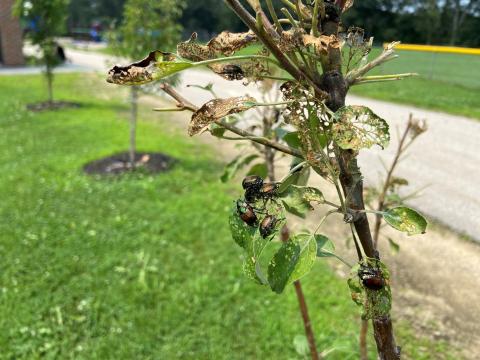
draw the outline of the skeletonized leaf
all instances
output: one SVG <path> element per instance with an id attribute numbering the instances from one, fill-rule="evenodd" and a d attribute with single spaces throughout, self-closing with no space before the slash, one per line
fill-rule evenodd
<path id="1" fill-rule="evenodd" d="M 376 144 L 384 148 L 388 145 L 390 140 L 389 127 L 386 121 L 379 117 L 368 108 L 363 106 L 346 106 L 337 111 L 336 115 L 337 121 L 332 126 L 332 136 L 334 141 L 343 149 L 351 149 L 357 151 L 363 148 L 369 148 Z"/>
<path id="2" fill-rule="evenodd" d="M 214 49 L 206 45 L 199 44 L 197 41 L 197 33 L 195 32 L 191 35 L 190 39 L 184 42 L 180 42 L 177 46 L 177 51 L 178 55 L 185 59 L 193 61 L 200 61 L 212 59 L 216 58 L 217 56 Z"/>
<path id="3" fill-rule="evenodd" d="M 194 64 L 188 61 L 178 59 L 174 54 L 162 52 L 157 50 L 152 52 L 144 59 L 126 66 L 114 66 L 108 73 L 107 82 L 119 85 L 140 85 L 149 83 L 166 77 L 194 66 Z"/>
<path id="4" fill-rule="evenodd" d="M 282 201 L 287 211 L 293 214 L 303 218 L 305 217 L 307 212 L 313 210 L 311 202 L 324 203 L 324 197 L 321 191 L 315 188 L 311 187 L 303 187 L 291 185 L 284 192 L 280 194 L 280 198 Z"/>
<path id="5" fill-rule="evenodd" d="M 250 31 L 242 33 L 232 33 L 228 31 L 223 31 L 217 36 L 208 42 L 207 46 L 227 56 L 231 56 L 237 51 L 257 41 L 257 38 L 253 31 Z"/>
<path id="6" fill-rule="evenodd" d="M 256 35 L 251 31 L 243 33 L 233 33 L 224 31 L 204 45 L 197 42 L 197 34 L 193 33 L 191 37 L 188 41 L 177 44 L 177 53 L 183 58 L 193 61 L 201 61 L 213 59 L 226 56 L 232 56 L 237 51 L 257 41 Z M 208 65 L 211 70 L 225 79 L 230 81 L 237 80 L 241 80 L 245 78 L 255 78 L 256 75 L 259 76 L 267 71 L 263 62 L 256 60 L 242 61 L 242 63 L 219 63 Z"/>
<path id="7" fill-rule="evenodd" d="M 183 58 L 193 61 L 201 61 L 216 58 L 220 56 L 231 56 L 237 51 L 257 41 L 257 37 L 252 31 L 241 33 L 232 33 L 228 31 L 224 31 L 213 38 L 205 45 L 199 44 L 197 41 L 197 33 L 193 33 L 188 41 L 184 42 L 180 42 L 177 46 L 177 54 Z"/>
<path id="8" fill-rule="evenodd" d="M 425 218 L 420 214 L 414 210 L 410 208 L 406 207 L 398 207 L 387 210 L 383 215 L 383 217 L 388 224 L 399 231 L 406 232 L 408 235 L 423 234 L 427 231 L 426 230 L 428 224 Z"/>
<path id="9" fill-rule="evenodd" d="M 247 96 L 237 97 L 225 99 L 213 99 L 205 104 L 193 114 L 189 126 L 188 132 L 191 137 L 199 133 L 212 123 L 228 115 L 245 111 L 253 107 L 256 101 L 253 97 Z"/>
<path id="10" fill-rule="evenodd" d="M 335 35 L 328 36 L 324 35 L 320 35 L 319 37 L 315 37 L 315 36 L 307 34 L 303 36 L 303 42 L 305 46 L 313 45 L 314 49 L 317 54 L 322 54 L 326 55 L 330 51 L 333 49 L 340 49 L 340 43 L 338 39 Z"/>
<path id="11" fill-rule="evenodd" d="M 225 166 L 224 172 L 221 177 L 221 182 L 226 182 L 233 178 L 237 172 L 239 170 L 243 167 L 249 164 L 259 156 L 256 154 L 251 154 L 249 155 L 243 155 L 238 156 Z"/>
<path id="12" fill-rule="evenodd" d="M 269 264 L 268 271 L 268 281 L 273 291 L 281 294 L 287 285 L 299 279 L 308 273 L 312 268 L 316 260 L 317 248 L 317 243 L 311 234 L 299 234 L 283 244 L 281 248 L 276 253 Z"/>

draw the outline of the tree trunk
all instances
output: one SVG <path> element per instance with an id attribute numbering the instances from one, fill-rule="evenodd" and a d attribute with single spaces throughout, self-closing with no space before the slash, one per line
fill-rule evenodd
<path id="1" fill-rule="evenodd" d="M 336 156 L 340 171 L 340 180 L 345 198 L 349 198 L 348 207 L 354 210 L 365 210 L 363 194 L 363 180 L 357 161 L 357 154 L 350 150 L 343 150 L 337 147 Z M 326 103 L 330 110 L 335 112 L 345 105 L 345 100 L 348 90 L 341 70 L 342 64 L 342 57 L 339 49 L 331 49 L 322 62 L 323 73 L 319 87 L 330 95 Z M 391 319 L 388 315 L 372 319 L 379 360 L 400 360 L 400 348 L 396 346 Z M 359 212 L 354 222 L 354 226 L 365 255 L 370 258 L 379 258 L 379 253 L 374 247 L 372 236 L 367 215 L 363 212 Z M 327 9 L 327 16 L 321 25 L 325 35 L 338 35 L 340 16 L 336 7 L 330 6 Z"/>
<path id="2" fill-rule="evenodd" d="M 53 72 L 51 67 L 47 65 L 46 70 L 47 87 L 48 91 L 48 102 L 50 107 L 54 106 L 53 105 Z"/>
<path id="3" fill-rule="evenodd" d="M 135 86 L 131 86 L 131 106 L 130 129 L 130 135 L 129 158 L 129 162 L 131 169 L 135 168 L 136 143 L 136 131 L 138 111 L 138 88 Z"/>
<path id="4" fill-rule="evenodd" d="M 255 19 L 242 5 L 238 0 L 225 0 L 232 9 L 257 36 L 279 61 L 284 69 L 298 81 L 309 79 L 314 90 L 320 97 L 320 101 L 324 101 L 323 93 L 328 92 L 327 106 L 334 112 L 344 105 L 347 91 L 346 83 L 341 71 L 341 64 L 342 58 L 340 49 L 329 48 L 328 54 L 322 58 L 323 74 L 320 79 L 314 79 L 293 66 L 290 61 L 277 45 L 269 33 L 262 32 L 257 25 Z M 344 194 L 352 198 L 348 205 L 356 210 L 364 210 L 363 189 L 363 184 L 356 157 L 353 152 L 337 149 L 336 157 L 340 168 L 340 179 Z M 383 316 L 372 319 L 377 348 L 380 360 L 400 360 L 400 349 L 396 346 L 393 331 L 391 320 L 389 316 Z M 359 216 L 355 219 L 354 226 L 363 248 L 365 255 L 372 258 L 379 258 L 378 253 L 374 250 L 372 235 L 370 231 L 368 220 L 365 213 L 359 212 Z M 319 23 L 319 29 L 325 36 L 338 35 L 340 19 L 339 9 L 333 0 L 324 0 L 326 17 Z"/>

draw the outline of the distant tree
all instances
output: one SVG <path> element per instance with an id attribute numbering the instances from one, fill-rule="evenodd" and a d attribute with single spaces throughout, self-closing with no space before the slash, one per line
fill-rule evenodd
<path id="1" fill-rule="evenodd" d="M 117 55 L 131 59 L 139 59 L 144 57 L 152 49 L 162 48 L 163 49 L 173 49 L 179 40 L 181 35 L 182 28 L 178 21 L 182 13 L 183 5 L 183 0 L 127 0 L 124 7 L 123 16 L 123 20 L 119 28 L 110 36 L 111 44 Z M 138 113 L 137 106 L 140 86 L 131 86 L 131 93 L 130 145 L 129 152 L 129 160 L 131 168 L 135 168 L 136 140 L 136 126 Z"/>
<path id="2" fill-rule="evenodd" d="M 70 30 L 74 27 L 90 27 L 93 21 L 99 21 L 104 24 L 108 24 L 115 20 L 121 20 L 123 15 L 122 13 L 125 2 L 125 0 L 75 0 L 70 3 L 68 11 L 68 23 Z"/>
<path id="3" fill-rule="evenodd" d="M 38 45 L 41 50 L 41 60 L 45 66 L 45 74 L 48 86 L 48 101 L 51 107 L 53 103 L 53 71 L 63 60 L 58 53 L 58 47 L 55 41 L 55 36 L 61 35 L 65 28 L 66 17 L 69 0 L 30 1 L 28 0 L 17 0 L 13 11 L 29 24 L 30 30 L 27 35 L 34 45 Z"/>

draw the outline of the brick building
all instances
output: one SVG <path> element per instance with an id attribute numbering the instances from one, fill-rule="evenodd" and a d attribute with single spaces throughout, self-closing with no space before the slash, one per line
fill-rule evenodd
<path id="1" fill-rule="evenodd" d="M 0 63 L 7 66 L 24 65 L 24 59 L 22 51 L 23 42 L 22 35 L 22 31 L 19 19 L 12 16 L 12 7 L 15 0 L 0 0 Z"/>

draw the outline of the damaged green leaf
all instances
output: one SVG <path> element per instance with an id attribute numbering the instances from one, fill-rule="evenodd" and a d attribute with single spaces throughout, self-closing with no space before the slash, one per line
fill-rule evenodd
<path id="1" fill-rule="evenodd" d="M 364 148 L 369 148 L 375 145 L 379 145 L 382 149 L 388 146 L 390 140 L 389 127 L 386 121 L 378 116 L 371 110 L 364 106 L 346 106 L 336 112 L 336 120 L 332 126 L 332 136 L 334 141 L 343 149 L 349 149 L 357 151 Z"/>

